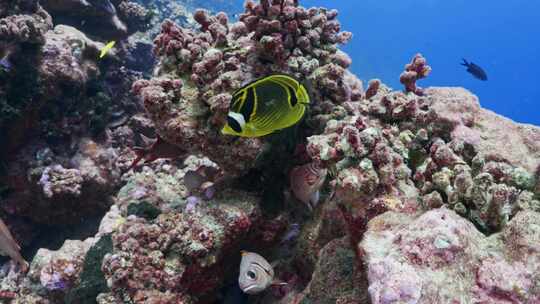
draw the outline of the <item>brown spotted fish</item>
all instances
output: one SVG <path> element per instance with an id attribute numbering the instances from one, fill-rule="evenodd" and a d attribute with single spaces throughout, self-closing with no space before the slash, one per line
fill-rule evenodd
<path id="1" fill-rule="evenodd" d="M 20 247 L 14 239 L 11 234 L 8 228 L 0 218 L 0 254 L 9 256 L 13 260 L 20 265 L 22 272 L 26 272 L 28 268 L 28 264 L 20 254 Z"/>
<path id="2" fill-rule="evenodd" d="M 240 288 L 244 293 L 252 295 L 260 293 L 273 284 L 274 274 L 273 268 L 268 261 L 258 254 L 252 252 L 242 251 L 242 257 L 240 267 L 240 272 L 238 280 Z"/>
<path id="3" fill-rule="evenodd" d="M 295 167 L 291 170 L 289 175 L 290 183 L 290 187 L 295 197 L 307 205 L 312 210 L 317 204 L 320 198 L 319 191 L 323 185 L 327 174 L 327 169 L 320 167 L 320 165 L 314 162 Z"/>

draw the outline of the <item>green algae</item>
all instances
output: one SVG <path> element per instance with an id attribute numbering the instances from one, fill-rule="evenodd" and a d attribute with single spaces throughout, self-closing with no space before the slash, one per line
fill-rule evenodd
<path id="1" fill-rule="evenodd" d="M 80 284 L 69 292 L 64 299 L 66 304 L 91 304 L 96 303 L 96 298 L 98 294 L 109 291 L 108 290 L 107 284 L 101 269 L 102 261 L 105 255 L 112 252 L 113 246 L 111 235 L 108 234 L 101 237 L 100 240 L 93 245 L 86 254 L 82 272 L 80 278 Z"/>
<path id="2" fill-rule="evenodd" d="M 127 215 L 135 215 L 135 216 L 144 218 L 148 220 L 153 220 L 158 217 L 161 213 L 161 210 L 152 204 L 146 201 L 142 201 L 139 203 L 132 203 L 128 205 L 127 210 Z"/>

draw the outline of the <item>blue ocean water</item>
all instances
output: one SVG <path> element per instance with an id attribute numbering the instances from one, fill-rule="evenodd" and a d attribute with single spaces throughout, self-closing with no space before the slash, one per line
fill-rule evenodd
<path id="1" fill-rule="evenodd" d="M 519 122 L 540 125 L 540 1 L 514 0 L 510 1 L 490 0 L 454 0 L 450 1 L 432 0 L 371 0 L 355 1 L 305 0 L 300 3 L 305 7 L 316 6 L 334 7 L 340 11 L 339 19 L 343 29 L 354 33 L 353 40 L 343 48 L 353 59 L 352 70 L 363 80 L 378 78 L 394 88 L 399 88 L 399 74 L 415 53 L 420 52 L 426 57 L 434 72 L 426 79 L 419 82 L 421 86 L 463 86 L 478 96 L 483 107 Z M 488 73 L 489 80 L 485 82 L 477 80 L 460 65 L 462 57 L 479 65 Z"/>
<path id="2" fill-rule="evenodd" d="M 426 79 L 419 82 L 420 86 L 461 86 L 467 88 L 479 97 L 482 106 L 518 122 L 540 125 L 540 1 L 520 0 L 455 0 L 449 1 L 431 0 L 301 0 L 300 4 L 305 7 L 320 6 L 339 9 L 342 29 L 353 32 L 354 38 L 343 48 L 353 59 L 352 70 L 363 80 L 378 78 L 395 89 L 400 88 L 399 77 L 404 67 L 418 51 L 424 55 L 433 69 L 432 74 Z M 479 65 L 488 73 L 489 80 L 484 82 L 474 78 L 460 64 L 463 57 Z M 236 0 L 234 7 L 240 11 L 243 0 Z"/>

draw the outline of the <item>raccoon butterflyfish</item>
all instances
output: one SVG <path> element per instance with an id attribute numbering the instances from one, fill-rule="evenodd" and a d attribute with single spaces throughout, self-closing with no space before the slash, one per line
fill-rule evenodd
<path id="1" fill-rule="evenodd" d="M 222 130 L 223 134 L 235 135 L 245 137 L 260 137 L 291 126 L 299 122 L 305 113 L 306 108 L 310 101 L 309 95 L 305 86 L 292 77 L 284 74 L 274 74 L 254 81 L 246 85 L 234 92 L 226 123 Z"/>
<path id="2" fill-rule="evenodd" d="M 111 41 L 105 45 L 101 50 L 100 53 L 99 58 L 103 58 L 114 46 L 116 42 L 115 41 Z"/>

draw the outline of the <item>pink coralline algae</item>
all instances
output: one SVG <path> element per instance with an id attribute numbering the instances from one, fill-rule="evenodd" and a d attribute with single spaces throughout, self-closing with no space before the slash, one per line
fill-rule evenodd
<path id="1" fill-rule="evenodd" d="M 368 82 L 368 87 L 365 93 L 365 99 L 369 99 L 376 95 L 378 92 L 381 82 L 379 79 L 373 79 Z"/>
<path id="2" fill-rule="evenodd" d="M 433 303 L 437 302 L 454 303 L 538 303 L 540 296 L 538 288 L 540 263 L 537 246 L 532 244 L 539 237 L 538 224 L 540 218 L 538 213 L 529 211 L 518 213 L 502 232 L 485 238 L 472 224 L 448 209 L 443 208 L 429 211 L 418 217 L 414 217 L 392 212 L 377 217 L 370 222 L 365 237 L 360 246 L 365 253 L 365 258 L 368 268 L 369 293 L 372 303 Z M 521 248 L 516 250 L 516 244 Z"/>
<path id="3" fill-rule="evenodd" d="M 196 206 L 188 207 L 192 197 L 183 182 L 184 170 L 178 170 L 173 173 L 160 170 L 153 171 L 149 168 L 130 176 L 126 184 L 119 192 L 116 198 L 119 214 L 111 214 L 111 218 L 118 218 L 109 224 L 120 223 L 112 226 L 113 252 L 104 258 L 103 267 L 105 277 L 110 283 L 112 297 L 118 301 L 130 298 L 133 302 L 162 300 L 158 303 L 179 303 L 193 301 L 203 302 L 216 296 L 213 292 L 219 287 L 226 273 L 237 266 L 225 262 L 225 258 L 238 255 L 240 242 L 246 239 L 254 227 L 260 220 L 259 199 L 247 193 L 233 190 L 225 190 L 208 201 L 200 201 Z M 128 215 L 128 211 L 143 204 L 151 205 L 162 213 L 153 220 L 140 216 Z M 187 171 L 208 162 L 191 157 L 187 163 Z"/>
<path id="4" fill-rule="evenodd" d="M 417 54 L 410 63 L 405 66 L 405 70 L 400 76 L 400 81 L 405 87 L 406 92 L 412 92 L 418 95 L 423 95 L 423 90 L 415 84 L 420 79 L 427 77 L 431 71 L 431 67 L 427 63 L 426 59 L 420 54 Z"/>
<path id="5" fill-rule="evenodd" d="M 2 44 L 0 47 L 1 52 L 5 46 L 15 43 L 29 43 L 41 45 L 45 42 L 45 33 L 52 28 L 52 19 L 48 13 L 39 6 L 36 6 L 29 15 L 19 15 L 3 16 L 0 10 L 0 41 Z"/>
<path id="6" fill-rule="evenodd" d="M 291 74 L 301 80 L 312 79 L 317 100 L 322 100 L 322 104 L 331 105 L 315 109 L 315 115 L 328 115 L 332 104 L 355 99 L 359 101 L 363 93 L 361 81 L 345 69 L 352 63 L 350 57 L 337 49 L 336 43 L 345 43 L 352 37 L 349 32 L 340 32 L 340 25 L 336 19 L 337 11 L 320 8 L 306 9 L 289 0 L 256 3 L 252 1 L 245 2 L 245 11 L 236 23 L 230 24 L 224 12 L 212 16 L 203 10 L 196 11 L 194 17 L 201 27 L 199 31 L 179 27 L 170 21 L 164 21 L 160 35 L 154 40 L 154 52 L 160 59 L 153 79 L 136 82 L 132 91 L 143 100 L 146 109 L 156 124 L 157 131 L 164 140 L 187 149 L 189 153 L 203 153 L 214 161 L 230 176 L 235 176 L 251 167 L 263 143 L 259 138 L 234 138 L 222 135 L 218 132 L 224 124 L 231 99 L 231 93 L 242 85 L 256 78 L 275 72 Z M 183 78 L 181 87 L 173 86 Z M 317 88 L 323 90 L 324 94 L 319 96 Z"/>

